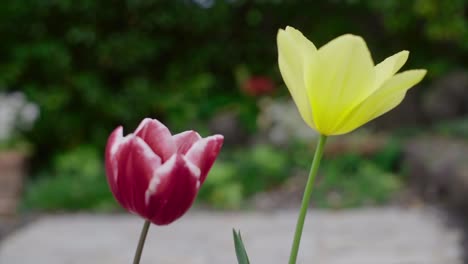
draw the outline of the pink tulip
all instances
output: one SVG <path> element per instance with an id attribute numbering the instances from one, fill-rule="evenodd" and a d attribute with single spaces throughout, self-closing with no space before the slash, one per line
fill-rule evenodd
<path id="1" fill-rule="evenodd" d="M 190 208 L 209 171 L 217 157 L 223 142 L 223 135 L 214 135 L 202 139 L 196 131 L 186 131 L 172 136 L 166 126 L 157 120 L 146 118 L 140 124 L 133 134 L 123 137 L 123 130 L 121 126 L 115 129 L 108 139 L 105 156 L 106 173 L 110 188 L 115 198 L 123 207 L 131 212 L 139 215 L 157 225 L 167 225 L 179 218 Z"/>

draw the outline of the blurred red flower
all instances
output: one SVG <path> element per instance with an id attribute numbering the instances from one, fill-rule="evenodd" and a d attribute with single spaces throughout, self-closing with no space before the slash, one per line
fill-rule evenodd
<path id="1" fill-rule="evenodd" d="M 275 87 L 274 83 L 273 82 L 270 78 L 263 76 L 255 76 L 246 80 L 243 84 L 241 88 L 242 88 L 243 92 L 250 96 L 258 96 L 272 93 L 274 91 Z"/>

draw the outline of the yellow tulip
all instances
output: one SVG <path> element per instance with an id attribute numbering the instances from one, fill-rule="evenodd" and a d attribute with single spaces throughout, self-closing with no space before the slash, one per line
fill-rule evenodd
<path id="1" fill-rule="evenodd" d="M 291 27 L 286 27 L 286 30 L 280 29 L 277 36 L 279 67 L 283 78 L 304 121 L 311 127 L 323 135 L 335 135 L 344 134 L 352 131 L 373 119 L 387 112 L 400 104 L 408 90 L 422 80 L 427 70 L 409 70 L 400 73 L 396 73 L 405 63 L 409 55 L 409 51 L 402 51 L 389 57 L 375 66 L 365 42 L 361 37 L 349 34 L 338 37 L 318 49 L 299 31 Z"/>

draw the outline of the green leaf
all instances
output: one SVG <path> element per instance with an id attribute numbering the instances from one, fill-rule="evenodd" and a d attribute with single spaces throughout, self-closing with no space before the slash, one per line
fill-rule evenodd
<path id="1" fill-rule="evenodd" d="M 234 228 L 233 230 L 233 234 L 234 242 L 237 258 L 239 264 L 250 264 L 241 236 L 240 231 L 235 232 L 237 231 Z"/>

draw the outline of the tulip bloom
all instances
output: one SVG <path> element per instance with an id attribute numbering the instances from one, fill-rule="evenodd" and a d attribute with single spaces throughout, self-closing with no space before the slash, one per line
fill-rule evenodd
<path id="1" fill-rule="evenodd" d="M 142 121 L 135 132 L 124 137 L 122 127 L 116 128 L 108 139 L 105 156 L 106 173 L 110 188 L 115 198 L 123 207 L 131 212 L 139 215 L 157 225 L 167 225 L 179 218 L 190 208 L 197 194 L 216 158 L 221 148 L 224 136 L 218 135 L 202 138 L 196 131 L 186 131 L 173 136 L 165 125 L 156 120 L 147 118 Z"/>
<path id="2" fill-rule="evenodd" d="M 279 59 L 279 67 L 283 78 L 304 121 L 311 127 L 323 135 L 337 135 L 350 132 L 377 117 L 389 111 L 401 103 L 408 89 L 420 82 L 426 74 L 426 70 L 410 70 L 395 74 L 404 65 L 409 55 L 409 51 L 402 51 L 386 59 L 375 66 L 365 42 L 361 37 L 348 34 L 336 38 L 318 49 L 299 31 L 291 27 L 286 27 L 286 30 L 280 29 L 277 36 Z"/>
<path id="3" fill-rule="evenodd" d="M 273 82 L 270 78 L 262 76 L 256 76 L 251 78 L 250 78 L 242 85 L 242 89 L 247 95 L 252 96 L 257 96 L 261 95 L 268 94 L 274 91 L 275 87 L 274 83 Z"/>

